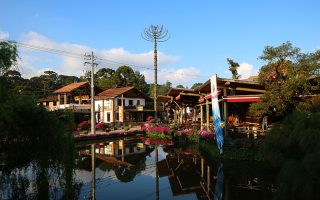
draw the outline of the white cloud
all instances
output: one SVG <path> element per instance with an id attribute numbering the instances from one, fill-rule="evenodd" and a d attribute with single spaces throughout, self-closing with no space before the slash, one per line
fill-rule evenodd
<path id="1" fill-rule="evenodd" d="M 257 73 L 255 69 L 252 67 L 254 66 L 248 63 L 244 62 L 242 63 L 241 63 L 238 69 L 238 73 L 241 75 L 240 79 L 246 79 L 253 75 Z"/>
<path id="2" fill-rule="evenodd" d="M 153 51 L 142 53 L 137 54 L 131 53 L 122 48 L 114 48 L 109 50 L 105 50 L 100 53 L 100 57 L 101 57 L 107 60 L 112 60 L 121 64 L 122 63 L 128 63 L 135 66 L 152 67 L 154 59 L 154 55 Z M 158 51 L 158 65 L 164 65 L 169 64 L 175 62 L 179 60 L 179 56 L 170 56 L 166 55 L 163 53 Z"/>
<path id="3" fill-rule="evenodd" d="M 84 67 L 83 60 L 81 56 L 92 51 L 96 53 L 94 54 L 99 58 L 97 61 L 99 64 L 98 68 L 105 67 L 111 67 L 116 68 L 122 65 L 136 66 L 135 70 L 141 71 L 141 67 L 153 67 L 153 52 L 136 53 L 132 53 L 122 48 L 103 49 L 101 50 L 97 49 L 93 49 L 87 46 L 77 44 L 63 43 L 59 43 L 49 39 L 41 34 L 34 32 L 30 32 L 23 35 L 23 43 L 29 45 L 59 50 L 58 53 L 58 60 L 50 62 L 51 70 L 52 70 L 60 74 L 70 75 L 74 75 L 78 76 L 81 75 L 83 70 L 90 67 Z M 161 52 L 158 52 L 158 65 L 164 65 L 173 63 L 179 60 L 179 57 L 167 55 Z M 28 68 L 30 71 L 30 73 L 35 73 L 37 71 L 43 71 L 40 67 L 36 67 L 35 63 L 31 59 L 26 61 L 22 61 L 22 63 L 27 63 Z M 43 61 L 48 57 L 48 54 L 39 54 L 39 59 Z M 27 48 L 25 48 L 23 52 L 33 52 L 34 50 Z M 24 53 L 20 56 L 22 60 L 29 59 L 26 58 Z M 38 74 L 30 74 L 29 76 L 33 76 Z"/>
<path id="4" fill-rule="evenodd" d="M 199 78 L 200 72 L 197 68 L 193 67 L 183 67 L 185 68 L 171 69 L 159 69 L 158 72 L 158 84 L 162 84 L 164 83 L 168 80 L 171 82 L 174 87 L 179 84 L 190 87 L 190 84 L 192 84 L 196 82 L 197 78 Z M 141 72 L 145 77 L 147 82 L 153 83 L 154 79 L 154 74 L 153 70 L 145 70 Z"/>
<path id="5" fill-rule="evenodd" d="M 8 32 L 4 32 L 0 31 L 0 40 L 4 40 L 9 38 L 9 33 Z"/>

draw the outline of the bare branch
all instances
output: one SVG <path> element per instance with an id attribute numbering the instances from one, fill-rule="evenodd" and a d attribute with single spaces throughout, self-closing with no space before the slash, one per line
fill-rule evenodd
<path id="1" fill-rule="evenodd" d="M 168 37 L 168 30 L 162 25 L 152 25 L 149 27 L 144 29 L 144 31 L 142 35 L 143 39 L 147 40 L 148 41 L 155 41 L 155 40 L 159 42 L 163 42 L 167 41 L 170 37 Z"/>

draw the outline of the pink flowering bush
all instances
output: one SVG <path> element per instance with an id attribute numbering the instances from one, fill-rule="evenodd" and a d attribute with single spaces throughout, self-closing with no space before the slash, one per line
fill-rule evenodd
<path id="1" fill-rule="evenodd" d="M 103 129 L 105 127 L 105 123 L 101 122 L 100 122 L 96 124 L 96 129 Z"/>
<path id="2" fill-rule="evenodd" d="M 184 139 L 183 138 L 188 141 L 193 142 L 198 142 L 199 140 L 199 136 L 196 128 L 185 128 L 178 130 L 175 134 L 175 136 L 179 137 L 180 139 Z"/>
<path id="3" fill-rule="evenodd" d="M 203 140 L 210 141 L 215 139 L 215 134 L 213 131 L 209 130 L 210 131 L 204 130 L 199 130 L 199 131 L 195 128 L 185 128 L 178 130 L 175 134 L 175 136 L 183 140 L 183 139 L 189 142 L 199 142 L 199 140 Z"/>
<path id="4" fill-rule="evenodd" d="M 77 130 L 79 131 L 88 130 L 90 127 L 90 120 L 86 120 L 81 122 L 77 125 Z"/>
<path id="5" fill-rule="evenodd" d="M 170 142 L 169 141 L 171 142 L 172 138 L 170 134 L 169 133 L 170 128 L 166 126 L 161 124 L 156 124 L 153 117 L 152 116 L 148 116 L 147 119 L 148 121 L 142 124 L 141 125 L 141 130 L 146 132 L 147 140 L 147 144 L 149 140 L 150 141 L 155 144 L 154 140 L 155 141 L 160 141 L 164 144 L 168 144 L 164 141 Z"/>
<path id="6" fill-rule="evenodd" d="M 212 140 L 216 139 L 215 138 L 215 133 L 213 131 L 209 130 L 210 131 L 204 130 L 199 130 L 198 134 L 201 139 L 209 141 Z"/>
<path id="7" fill-rule="evenodd" d="M 141 126 L 141 130 L 144 131 L 146 131 L 151 125 L 151 123 L 147 122 L 145 123 L 143 123 L 139 126 Z"/>
<path id="8" fill-rule="evenodd" d="M 168 134 L 169 130 L 169 128 L 164 126 L 157 126 L 153 125 L 155 126 L 149 126 L 147 130 L 146 129 L 147 137 L 157 140 L 172 140 L 171 135 Z"/>

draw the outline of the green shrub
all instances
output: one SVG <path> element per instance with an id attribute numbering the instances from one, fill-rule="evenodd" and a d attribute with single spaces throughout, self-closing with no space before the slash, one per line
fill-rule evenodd
<path id="1" fill-rule="evenodd" d="M 317 109 L 309 110 L 295 110 L 280 123 L 274 126 L 267 137 L 266 143 L 265 154 L 266 158 L 271 164 L 280 168 L 280 172 L 278 177 L 279 185 L 278 191 L 276 197 L 278 199 L 320 199 L 319 187 L 320 183 L 320 115 L 319 106 Z"/>

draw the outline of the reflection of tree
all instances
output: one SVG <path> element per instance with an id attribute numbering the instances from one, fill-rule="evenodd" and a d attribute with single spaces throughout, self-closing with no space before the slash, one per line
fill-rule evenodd
<path id="1" fill-rule="evenodd" d="M 17 174 L 12 174 L 9 176 L 7 175 L 1 176 L 1 180 L 0 178 L 1 183 L 0 187 L 0 191 L 4 191 L 8 188 L 5 188 L 6 185 L 11 185 L 12 194 L 11 199 L 26 199 L 24 200 L 30 199 L 27 194 L 28 188 L 30 185 L 30 181 L 24 176 L 20 173 L 15 173 Z M 0 197 L 4 196 L 1 193 L 0 192 Z"/>
<path id="2" fill-rule="evenodd" d="M 120 180 L 122 182 L 131 182 L 133 180 L 137 173 L 137 171 L 134 167 L 130 167 L 118 166 L 115 170 L 115 174 L 118 180 Z"/>
<path id="3" fill-rule="evenodd" d="M 75 199 L 79 194 L 79 183 L 76 183 L 73 176 L 74 164 L 74 144 L 69 139 L 53 140 L 51 144 L 43 139 L 38 141 L 37 145 L 32 141 L 21 143 L 14 143 L 9 145 L 5 145 L 1 150 L 5 158 L 3 161 L 5 165 L 0 172 L 1 174 L 0 197 L 7 199 Z M 33 191 L 29 191 L 31 187 Z"/>

